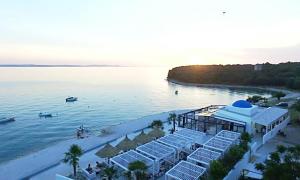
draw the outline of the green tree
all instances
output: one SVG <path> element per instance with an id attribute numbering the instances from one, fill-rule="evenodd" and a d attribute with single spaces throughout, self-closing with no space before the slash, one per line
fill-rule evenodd
<path id="1" fill-rule="evenodd" d="M 226 163 L 226 167 L 228 167 L 225 169 L 232 169 L 237 162 L 241 159 L 242 159 L 243 155 L 244 155 L 245 151 L 243 147 L 239 145 L 236 145 L 232 146 L 224 156 L 222 160 L 222 162 Z"/>
<path id="2" fill-rule="evenodd" d="M 262 70 L 256 72 L 253 65 L 195 65 L 176 67 L 170 70 L 169 69 L 167 80 L 175 80 L 179 82 L 191 83 L 206 84 L 218 84 L 241 85 L 250 85 L 254 86 L 258 85 L 267 86 L 277 86 L 286 87 L 294 89 L 300 89 L 300 62 L 287 62 L 289 63 L 272 64 L 268 63 L 262 64 Z"/>
<path id="3" fill-rule="evenodd" d="M 286 150 L 287 148 L 285 146 L 281 145 L 277 145 L 277 152 L 281 153 L 282 155 Z"/>
<path id="4" fill-rule="evenodd" d="M 112 180 L 113 178 L 117 178 L 117 170 L 113 167 L 108 167 L 104 169 L 104 174 L 107 176 L 108 180 Z"/>
<path id="5" fill-rule="evenodd" d="M 300 111 L 300 101 L 297 101 L 297 102 L 293 104 L 291 108 L 296 110 L 299 111 Z"/>
<path id="6" fill-rule="evenodd" d="M 272 97 L 277 98 L 278 102 L 281 98 L 286 96 L 286 94 L 280 91 L 281 92 L 276 92 L 272 94 Z"/>
<path id="7" fill-rule="evenodd" d="M 125 171 L 123 174 L 126 179 L 128 180 L 132 180 L 132 176 L 131 171 Z"/>
<path id="8" fill-rule="evenodd" d="M 142 180 L 146 179 L 147 176 L 146 172 L 148 168 L 146 164 L 144 162 L 140 161 L 135 161 L 133 162 L 128 165 L 128 169 L 133 172 L 134 172 L 135 176 L 137 180 Z"/>
<path id="9" fill-rule="evenodd" d="M 251 97 L 250 95 L 247 99 L 248 102 L 255 103 L 259 102 L 260 100 L 264 100 L 265 98 L 261 96 L 255 95 Z"/>
<path id="10" fill-rule="evenodd" d="M 79 162 L 79 158 L 83 153 L 83 151 L 80 146 L 79 146 L 75 144 L 72 144 L 68 152 L 65 153 L 65 156 L 63 161 L 65 162 L 63 163 L 68 163 L 73 166 L 73 171 L 75 178 L 76 176 L 76 167 L 78 166 Z"/>
<path id="11" fill-rule="evenodd" d="M 244 131 L 241 135 L 241 139 L 240 146 L 241 146 L 245 149 L 243 150 L 248 150 L 248 143 L 251 142 L 251 138 L 252 139 L 249 133 L 245 132 Z"/>
<path id="12" fill-rule="evenodd" d="M 151 124 L 152 129 L 153 128 L 156 127 L 157 128 L 161 128 L 163 126 L 163 122 L 160 120 L 154 120 Z"/>
<path id="13" fill-rule="evenodd" d="M 277 146 L 277 151 L 270 154 L 270 158 L 267 159 L 264 163 L 260 163 L 256 164 L 256 169 L 257 169 L 263 172 L 263 179 L 270 180 L 277 179 L 281 180 L 290 179 L 299 179 L 300 177 L 300 146 L 298 145 L 294 147 L 289 147 L 287 148 L 281 145 Z"/>
<path id="14" fill-rule="evenodd" d="M 173 127 L 171 131 L 171 133 L 175 132 L 176 125 L 176 121 L 177 115 L 174 113 L 170 113 L 168 119 L 168 120 L 170 124 L 173 123 Z"/>
<path id="15" fill-rule="evenodd" d="M 220 161 L 216 160 L 215 160 L 211 162 L 210 165 L 209 173 L 210 177 L 214 180 L 220 180 L 224 178 L 226 176 L 227 172 L 225 167 Z"/>

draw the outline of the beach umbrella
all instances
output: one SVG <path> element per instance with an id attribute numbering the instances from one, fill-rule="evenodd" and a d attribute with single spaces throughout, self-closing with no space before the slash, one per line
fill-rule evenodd
<path id="1" fill-rule="evenodd" d="M 121 150 L 125 151 L 129 151 L 128 150 L 136 148 L 137 145 L 136 142 L 133 141 L 129 139 L 127 135 L 126 136 L 116 147 Z"/>
<path id="2" fill-rule="evenodd" d="M 153 141 L 153 137 L 150 136 L 144 133 L 144 131 L 143 131 L 133 139 L 137 144 L 144 144 L 151 141 L 152 139 Z"/>
<path id="3" fill-rule="evenodd" d="M 149 136 L 153 138 L 159 138 L 164 136 L 165 134 L 166 133 L 159 128 L 153 128 L 153 130 L 148 133 L 148 137 Z"/>
<path id="4" fill-rule="evenodd" d="M 100 157 L 101 158 L 110 158 L 116 156 L 119 152 L 120 150 L 118 148 L 114 147 L 108 143 L 104 146 L 104 147 L 97 152 L 96 151 L 96 155 Z"/>

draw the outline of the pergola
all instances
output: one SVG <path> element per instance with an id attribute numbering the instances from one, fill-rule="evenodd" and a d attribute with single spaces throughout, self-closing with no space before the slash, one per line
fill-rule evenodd
<path id="1" fill-rule="evenodd" d="M 185 128 L 181 129 L 179 131 L 175 132 L 175 135 L 182 136 L 182 137 L 191 139 L 194 143 L 200 144 L 204 144 L 203 143 L 204 136 L 206 136 L 206 134 L 202 132 L 189 129 Z"/>
<path id="2" fill-rule="evenodd" d="M 219 137 L 218 138 L 230 141 L 237 143 L 237 142 L 241 135 L 241 133 L 231 131 L 225 130 L 220 131 L 218 134 L 217 133 L 215 137 Z"/>
<path id="3" fill-rule="evenodd" d="M 191 139 L 185 138 L 181 136 L 173 135 L 175 134 L 172 134 L 165 136 L 158 139 L 157 141 L 164 144 L 174 148 L 177 150 L 177 153 L 182 151 L 185 152 L 189 153 L 190 149 L 191 145 L 192 147 L 193 141 Z"/>
<path id="4" fill-rule="evenodd" d="M 180 161 L 178 164 L 168 171 L 165 175 L 165 180 L 171 180 L 175 179 L 176 180 L 197 180 L 205 173 L 206 169 L 206 168 L 201 167 L 186 161 Z"/>
<path id="5" fill-rule="evenodd" d="M 219 137 L 214 137 L 212 138 L 205 143 L 203 145 L 204 148 L 210 149 L 222 152 L 223 153 L 227 151 L 230 146 L 231 146 L 233 142 L 231 141 L 226 140 L 218 138 Z"/>
<path id="6" fill-rule="evenodd" d="M 209 166 L 210 162 L 219 158 L 220 158 L 221 154 L 221 153 L 214 151 L 213 151 L 209 149 L 202 148 L 198 148 L 198 149 L 188 156 L 187 159 L 188 161 L 196 164 L 198 163 L 202 164 L 206 166 Z"/>
<path id="7" fill-rule="evenodd" d="M 167 161 L 173 163 L 174 163 L 176 154 L 176 150 L 173 148 L 157 142 L 156 141 L 152 141 L 148 143 L 147 143 L 136 148 L 137 151 L 155 160 L 155 172 L 157 172 L 159 171 L 161 162 Z"/>
<path id="8" fill-rule="evenodd" d="M 130 170 L 128 168 L 129 164 L 135 161 L 140 161 L 144 162 L 147 166 L 150 173 L 154 174 L 154 160 L 151 159 L 147 157 L 142 154 L 138 153 L 137 151 L 131 150 L 124 153 L 114 157 L 111 160 L 112 163 L 125 170 L 126 171 Z"/>

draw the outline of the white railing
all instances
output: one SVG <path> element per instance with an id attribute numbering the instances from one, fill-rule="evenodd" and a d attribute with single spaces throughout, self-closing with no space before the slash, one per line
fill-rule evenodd
<path id="1" fill-rule="evenodd" d="M 271 131 L 268 131 L 263 137 L 263 144 L 264 144 L 275 136 L 276 136 L 279 130 L 281 130 L 286 127 L 290 120 L 289 116 L 288 118 L 281 122 L 280 124 L 276 125 L 275 126 L 272 130 L 271 128 Z"/>
<path id="2" fill-rule="evenodd" d="M 250 149 L 253 154 L 255 154 L 257 150 L 260 146 L 259 147 L 259 143 L 255 142 L 251 145 Z M 261 143 L 260 142 L 260 144 L 261 144 Z"/>

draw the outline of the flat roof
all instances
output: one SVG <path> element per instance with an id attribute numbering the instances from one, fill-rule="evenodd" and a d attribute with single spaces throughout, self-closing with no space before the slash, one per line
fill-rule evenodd
<path id="1" fill-rule="evenodd" d="M 154 162 L 155 161 L 133 150 L 131 150 L 129 151 L 114 157 L 111 160 L 112 162 L 120 167 L 125 170 L 128 170 L 128 165 L 133 162 L 136 161 L 141 161 L 145 163 L 148 167 L 153 166 Z"/>
<path id="2" fill-rule="evenodd" d="M 167 172 L 165 175 L 178 180 L 197 180 L 205 173 L 206 169 L 206 168 L 198 166 L 189 162 L 185 161 L 180 161 L 180 162 Z"/>
<path id="3" fill-rule="evenodd" d="M 221 154 L 222 153 L 218 152 L 203 148 L 199 148 L 191 154 L 189 155 L 187 159 L 190 160 L 195 161 L 199 163 L 206 164 L 204 165 L 209 165 L 212 160 L 214 160 L 218 159 L 221 155 Z"/>
<path id="4" fill-rule="evenodd" d="M 203 137 L 207 135 L 206 134 L 202 132 L 189 129 L 185 128 L 181 129 L 180 130 L 175 132 L 175 135 L 181 136 L 187 138 L 188 138 L 195 142 L 195 143 L 202 144 L 203 142 Z"/>
<path id="5" fill-rule="evenodd" d="M 181 149 L 183 149 L 189 145 L 191 145 L 191 143 L 193 143 L 190 139 L 182 137 L 183 136 L 177 136 L 173 134 L 172 134 L 165 136 L 158 139 L 157 141 L 159 142 L 175 148 L 178 150 Z"/>
<path id="6" fill-rule="evenodd" d="M 266 108 L 265 110 L 258 114 L 253 117 L 253 121 L 256 123 L 266 126 L 267 126 L 271 124 L 279 118 L 288 113 L 288 110 L 276 107 L 268 107 L 270 108 Z"/>
<path id="7" fill-rule="evenodd" d="M 225 140 L 217 137 L 214 137 L 212 138 L 202 145 L 205 147 L 210 148 L 221 151 L 221 152 L 225 152 L 232 144 L 232 141 Z"/>
<path id="8" fill-rule="evenodd" d="M 234 141 L 240 138 L 241 134 L 241 133 L 231 131 L 225 130 L 220 131 L 217 135 L 216 133 L 216 137 L 227 140 Z"/>
<path id="9" fill-rule="evenodd" d="M 160 160 L 170 156 L 171 155 L 175 153 L 175 149 L 163 144 L 159 143 L 155 141 L 150 141 L 152 142 L 147 143 L 136 148 L 136 150 L 149 156 L 157 160 Z"/>

